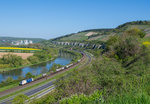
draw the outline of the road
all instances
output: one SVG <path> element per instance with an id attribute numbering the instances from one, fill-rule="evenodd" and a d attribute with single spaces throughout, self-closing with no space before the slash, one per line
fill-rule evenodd
<path id="1" fill-rule="evenodd" d="M 56 80 L 54 80 L 49 82 L 48 83 L 41 86 L 37 88 L 30 90 L 26 91 L 28 92 L 23 92 L 22 94 L 29 96 L 33 95 L 43 90 L 44 89 L 46 89 L 52 86 L 54 81 Z M 1 101 L 0 104 L 7 104 L 12 101 L 15 96 L 11 97 L 10 97 Z M 52 90 L 52 89 L 51 88 L 51 90 Z"/>
<path id="2" fill-rule="evenodd" d="M 52 85 L 55 85 L 52 83 L 56 80 L 53 80 L 43 85 L 33 89 L 27 90 L 29 91 L 21 92 L 24 94 L 28 96 L 31 96 L 35 94 L 40 92 L 45 89 L 47 89 L 49 90 L 44 91 L 36 96 L 36 98 L 39 98 L 43 96 L 54 89 L 56 87 Z M 15 96 L 14 96 L 7 98 L 1 101 L 0 100 L 0 104 L 7 104 L 11 102 Z M 84 64 L 81 65 L 84 66 L 88 65 L 91 61 L 91 57 L 90 56 L 86 54 L 86 56 L 88 59 L 88 61 Z M 70 69 L 74 67 L 72 67 L 67 70 L 69 70 Z M 48 89 L 49 87 L 50 89 Z M 53 88 L 50 88 L 51 87 Z"/>
<path id="3" fill-rule="evenodd" d="M 41 93 L 34 97 L 35 98 L 39 98 L 47 94 L 53 90 L 54 88 L 55 90 L 55 86 Z"/>
<path id="4" fill-rule="evenodd" d="M 44 80 L 49 79 L 53 77 L 58 74 L 62 73 L 75 67 L 79 64 L 79 63 L 75 65 L 70 67 L 67 69 L 62 70 L 58 72 L 51 74 L 47 77 L 46 78 L 42 78 L 38 80 L 32 82 L 22 86 L 18 86 L 4 91 L 0 92 L 0 97 L 6 96 L 7 95 L 11 93 L 13 93 L 19 90 L 26 89 L 24 88 L 30 87 L 41 82 L 46 81 Z M 82 59 L 83 61 L 85 57 L 85 54 Z"/>

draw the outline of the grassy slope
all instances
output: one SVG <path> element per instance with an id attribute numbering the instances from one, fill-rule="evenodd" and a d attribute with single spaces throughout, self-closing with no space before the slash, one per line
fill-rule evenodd
<path id="1" fill-rule="evenodd" d="M 102 100 L 101 104 L 149 104 L 150 102 L 150 78 L 149 76 L 150 72 L 149 68 L 150 64 L 145 64 L 146 61 L 142 59 L 148 58 L 147 56 L 145 57 L 139 57 L 141 58 L 134 63 L 130 65 L 132 66 L 130 67 L 123 67 L 121 63 L 115 60 L 110 58 L 102 57 L 97 58 L 95 62 L 94 61 L 92 65 L 87 68 L 83 69 L 84 71 L 71 75 L 73 76 L 67 79 L 64 79 L 60 85 L 60 90 L 58 87 L 58 93 L 62 97 L 62 96 L 66 97 L 65 99 L 60 99 L 59 103 L 62 104 L 71 104 L 75 103 L 80 104 L 85 104 L 90 102 L 88 101 L 93 101 L 89 103 L 92 103 L 99 104 L 95 102 Z M 128 24 L 118 29 L 119 31 L 115 32 L 115 34 L 121 34 L 123 31 L 134 28 L 140 28 L 138 29 L 146 30 L 150 28 L 150 25 L 134 25 Z M 101 89 L 101 92 L 88 93 L 88 91 L 94 91 L 94 87 L 91 88 L 91 87 L 93 83 L 95 87 L 97 87 L 96 89 Z M 150 41 L 150 37 L 146 37 L 141 41 Z M 40 102 L 47 101 L 51 102 L 51 99 L 47 99 Z M 101 40 L 104 37 L 98 37 L 97 39 Z M 106 34 L 111 34 L 114 32 L 109 32 Z M 54 95 L 49 95 L 52 99 Z M 63 39 L 66 40 L 70 38 L 68 37 Z M 57 100 L 53 102 L 58 102 L 58 99 L 55 99 Z M 62 95 L 59 91 L 59 90 L 62 91 Z M 57 97 L 55 94 L 53 98 Z M 149 31 L 150 30 L 146 31 L 148 33 Z"/>
<path id="2" fill-rule="evenodd" d="M 80 84 L 80 88 L 84 87 L 83 88 L 83 89 L 79 91 L 79 92 L 75 90 L 75 94 L 71 94 L 64 99 L 60 100 L 59 104 L 72 104 L 78 102 L 80 102 L 77 104 L 84 104 L 88 103 L 95 104 L 141 104 L 149 104 L 150 102 L 150 92 L 149 87 L 150 89 L 150 82 L 149 84 L 150 78 L 149 76 L 150 72 L 148 67 L 150 66 L 143 65 L 143 61 L 139 60 L 134 63 L 132 68 L 126 67 L 128 68 L 123 67 L 120 63 L 112 59 L 104 57 L 98 57 L 101 59 L 96 59 L 92 66 L 88 69 L 89 68 L 84 69 L 80 75 L 75 75 L 70 82 L 74 82 L 78 81 L 77 83 L 80 83 Z M 92 81 L 97 88 L 98 89 L 102 89 L 98 92 L 95 92 L 90 95 L 86 95 L 90 88 L 90 91 L 94 90 L 94 87 L 91 89 L 92 84 L 89 82 Z M 78 80 L 82 78 L 86 79 L 87 76 L 88 81 L 85 83 L 90 83 L 89 85 L 91 85 L 89 88 L 88 84 L 85 88 L 84 86 L 84 82 L 82 82 L 82 85 L 80 82 L 83 80 Z M 65 88 L 65 92 L 70 92 L 69 88 Z M 75 85 L 71 88 L 73 89 L 79 87 Z M 76 94 L 81 93 L 78 95 Z M 88 73 L 88 75 L 85 74 Z M 67 83 L 70 84 L 72 83 Z"/>
<path id="3" fill-rule="evenodd" d="M 150 95 L 149 97 L 150 92 L 149 87 L 150 85 L 149 80 L 150 80 L 148 67 L 140 65 L 143 64 L 139 59 L 133 66 L 135 67 L 129 68 L 131 69 L 122 67 L 121 63 L 113 59 L 105 57 L 100 57 L 95 60 L 94 59 L 92 65 L 82 68 L 78 72 L 77 70 L 75 71 L 67 78 L 66 79 L 62 78 L 62 80 L 58 81 L 58 88 L 55 93 L 51 93 L 47 95 L 33 103 L 31 104 L 42 104 L 46 102 L 46 104 L 51 103 L 58 102 L 61 104 L 149 104 L 150 102 Z M 100 89 L 100 91 L 96 92 L 98 91 L 95 89 Z"/>
<path id="4" fill-rule="evenodd" d="M 138 28 L 144 30 L 146 30 L 145 32 L 148 33 L 150 33 L 150 30 L 148 30 L 146 29 L 150 29 L 150 25 L 140 25 L 132 24 L 128 24 L 118 29 L 116 28 L 112 30 L 109 30 L 109 29 L 105 31 L 100 29 L 98 30 L 100 31 L 96 31 L 97 34 L 100 34 L 89 38 L 87 38 L 89 37 L 85 35 L 90 32 L 96 32 L 94 30 L 82 31 L 78 33 L 76 33 L 67 37 L 63 37 L 57 40 L 58 41 L 81 41 L 90 40 L 88 41 L 95 40 L 104 41 L 108 40 L 109 36 L 116 35 L 120 35 L 123 31 L 134 28 Z M 117 31 L 118 30 L 120 31 Z"/>
<path id="5" fill-rule="evenodd" d="M 120 35 L 123 31 L 135 28 L 138 28 L 142 30 L 146 30 L 150 28 L 150 25 L 127 25 L 125 26 L 120 29 L 119 28 L 119 32 L 112 32 L 112 31 L 107 34 L 109 35 L 105 35 L 99 36 L 96 38 L 94 39 L 104 41 L 108 40 L 109 36 L 116 35 Z M 150 31 L 146 31 L 146 33 L 150 33 Z"/>
<path id="6" fill-rule="evenodd" d="M 83 40 L 87 40 L 88 38 L 89 37 L 85 36 L 88 32 L 80 32 L 82 33 L 78 33 L 74 35 L 67 37 L 62 38 L 59 40 L 66 40 L 64 41 L 68 40 L 71 41 L 69 40 L 74 40 L 78 41 Z"/>

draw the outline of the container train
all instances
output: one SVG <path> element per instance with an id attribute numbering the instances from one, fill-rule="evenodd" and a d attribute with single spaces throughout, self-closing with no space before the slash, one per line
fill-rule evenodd
<path id="1" fill-rule="evenodd" d="M 72 66 L 75 65 L 81 61 L 82 60 L 78 60 L 77 63 L 74 63 L 70 64 L 58 69 L 56 69 L 56 72 L 66 69 L 67 69 Z"/>
<path id="2" fill-rule="evenodd" d="M 38 80 L 47 76 L 47 74 L 45 73 L 41 75 L 43 76 L 34 80 L 33 78 L 26 79 L 21 81 L 19 84 L 21 86 L 29 83 L 33 81 Z"/>
<path id="3" fill-rule="evenodd" d="M 21 86 L 29 83 L 33 81 L 38 80 L 47 76 L 47 74 L 45 73 L 41 75 L 43 76 L 34 80 L 33 78 L 25 79 L 27 80 L 23 80 L 18 84 Z M 73 65 L 73 63 L 65 66 L 55 70 L 57 71 L 55 72 L 58 72 L 62 70 L 67 69 L 74 65 L 75 65 L 81 61 L 82 60 L 78 60 L 76 64 L 75 62 Z"/>

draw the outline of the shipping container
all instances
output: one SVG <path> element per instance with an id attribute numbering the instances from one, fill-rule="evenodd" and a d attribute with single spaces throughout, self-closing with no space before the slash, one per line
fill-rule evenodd
<path id="1" fill-rule="evenodd" d="M 64 67 L 60 68 L 63 70 L 66 68 Z"/>
<path id="2" fill-rule="evenodd" d="M 56 69 L 56 71 L 60 71 L 62 69 L 60 68 L 58 69 Z"/>
<path id="3" fill-rule="evenodd" d="M 78 60 L 79 63 L 81 60 Z"/>
<path id="4" fill-rule="evenodd" d="M 28 84 L 29 83 L 33 81 L 33 78 L 28 79 L 26 80 Z"/>
<path id="5" fill-rule="evenodd" d="M 44 77 L 48 75 L 45 73 L 41 75 Z"/>

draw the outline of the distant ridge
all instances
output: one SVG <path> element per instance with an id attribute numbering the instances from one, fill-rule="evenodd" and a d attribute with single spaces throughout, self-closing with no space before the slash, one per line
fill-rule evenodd
<path id="1" fill-rule="evenodd" d="M 80 31 L 76 33 L 72 33 L 67 35 L 62 36 L 49 40 L 52 41 L 89 41 L 94 40 L 101 41 L 105 41 L 110 37 L 108 36 L 119 35 L 124 31 L 125 31 L 129 29 L 136 28 L 138 28 L 145 31 L 148 35 L 150 32 L 150 21 L 144 20 L 145 21 L 138 20 L 140 21 L 135 21 L 127 22 L 118 26 L 115 28 L 107 28 L 95 29 L 91 29 Z M 90 32 L 92 33 L 89 33 Z M 91 35 L 88 35 L 89 34 Z"/>
<path id="2" fill-rule="evenodd" d="M 14 41 L 23 40 L 30 40 L 34 42 L 32 43 L 37 43 L 45 40 L 46 39 L 38 38 L 29 38 L 15 37 L 10 37 L 0 36 L 0 45 L 5 44 L 10 44 Z"/>

